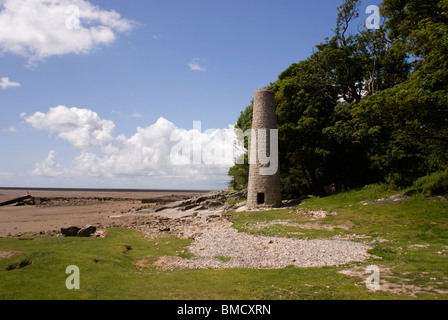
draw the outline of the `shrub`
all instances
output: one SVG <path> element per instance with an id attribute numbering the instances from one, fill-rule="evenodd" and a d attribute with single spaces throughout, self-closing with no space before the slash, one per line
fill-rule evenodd
<path id="1" fill-rule="evenodd" d="M 426 193 L 432 196 L 435 195 L 448 195 L 448 169 L 444 170 L 445 171 L 440 171 L 427 175 L 418 179 L 414 183 L 414 187 L 424 193 Z"/>

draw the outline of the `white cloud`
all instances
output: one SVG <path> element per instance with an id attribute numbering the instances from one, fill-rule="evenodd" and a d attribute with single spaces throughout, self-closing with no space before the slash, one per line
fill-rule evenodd
<path id="1" fill-rule="evenodd" d="M 16 128 L 15 130 L 15 127 L 11 125 L 9 128 L 6 128 L 2 130 L 3 132 L 12 133 L 16 133 L 18 132 Z"/>
<path id="2" fill-rule="evenodd" d="M 133 28 L 134 23 L 121 17 L 119 13 L 112 10 L 108 11 L 102 9 L 86 0 L 0 0 L 0 53 L 9 53 L 26 57 L 29 65 L 34 65 L 38 61 L 54 55 L 62 55 L 71 53 L 80 54 L 86 54 L 101 46 L 111 44 L 116 38 L 116 33 L 128 31 Z"/>
<path id="3" fill-rule="evenodd" d="M 191 71 L 206 71 L 206 69 L 199 64 L 200 60 L 200 58 L 193 58 L 191 62 L 188 64 Z"/>
<path id="4" fill-rule="evenodd" d="M 130 116 L 130 117 L 135 118 L 140 118 L 143 116 L 141 114 L 137 112 L 133 112 Z"/>
<path id="5" fill-rule="evenodd" d="M 34 175 L 50 177 L 56 177 L 61 176 L 64 174 L 64 170 L 63 170 L 61 165 L 60 165 L 55 162 L 55 158 L 57 154 L 54 150 L 51 150 L 48 154 L 47 158 L 45 159 L 41 162 L 37 163 L 32 173 Z"/>
<path id="6" fill-rule="evenodd" d="M 56 153 L 52 151 L 45 160 L 35 165 L 33 175 L 73 177 L 96 177 L 102 179 L 112 178 L 116 181 L 123 178 L 139 181 L 145 176 L 149 182 L 155 183 L 152 187 L 163 185 L 208 185 L 219 183 L 224 187 L 228 179 L 227 172 L 238 152 L 234 150 L 234 131 L 233 126 L 223 129 L 208 130 L 203 132 L 197 126 L 190 130 L 179 129 L 172 122 L 160 117 L 155 123 L 144 128 L 138 127 L 133 135 L 129 137 L 123 135 L 111 136 L 115 125 L 112 121 L 102 119 L 93 111 L 86 109 L 69 108 L 62 106 L 58 106 L 49 110 L 46 114 L 38 112 L 24 119 L 35 128 L 55 133 L 82 151 L 67 165 L 58 165 L 55 159 Z"/>
<path id="7" fill-rule="evenodd" d="M 51 133 L 57 133 L 59 137 L 71 143 L 75 148 L 83 150 L 88 150 L 94 147 L 99 147 L 106 148 L 113 138 L 112 134 L 115 128 L 115 124 L 109 120 L 103 120 L 94 112 L 88 109 L 68 108 L 64 106 L 58 106 L 50 109 L 48 113 L 37 112 L 32 115 L 25 118 L 25 121 L 32 125 L 34 128 L 47 131 Z"/>
<path id="8" fill-rule="evenodd" d="M 21 85 L 20 83 L 11 81 L 10 82 L 9 77 L 3 77 L 1 78 L 0 79 L 0 87 L 4 90 L 11 87 L 20 87 Z"/>

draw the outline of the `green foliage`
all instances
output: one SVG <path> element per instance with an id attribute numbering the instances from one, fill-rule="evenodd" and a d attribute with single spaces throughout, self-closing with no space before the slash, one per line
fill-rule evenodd
<path id="1" fill-rule="evenodd" d="M 325 185 L 335 183 L 339 190 L 359 187 L 371 183 L 384 182 L 402 187 L 411 185 L 415 179 L 433 172 L 443 170 L 448 166 L 448 58 L 448 0 L 384 0 L 381 9 L 381 15 L 387 19 L 378 30 L 360 30 L 355 34 L 349 33 L 351 23 L 358 15 L 359 0 L 345 0 L 339 8 L 334 36 L 316 46 L 316 51 L 306 60 L 293 64 L 280 74 L 277 81 L 269 86 L 275 92 L 279 133 L 279 150 L 281 179 L 284 191 L 288 193 L 322 193 Z M 233 177 L 232 184 L 241 187 L 247 185 L 248 166 L 238 165 L 228 172 Z M 252 107 L 248 106 L 238 120 L 238 127 L 250 128 Z"/>
<path id="2" fill-rule="evenodd" d="M 242 190 L 248 187 L 248 180 L 249 168 L 248 161 L 246 160 L 244 164 L 239 164 L 235 165 L 229 169 L 228 175 L 232 177 L 230 182 L 229 183 L 229 187 L 233 188 L 235 190 Z M 245 155 L 245 158 L 247 159 L 247 155 Z"/>
<path id="3" fill-rule="evenodd" d="M 414 189 L 421 190 L 421 192 L 426 193 L 432 196 L 437 195 L 448 195 L 448 170 L 436 172 L 432 174 L 417 179 L 413 185 Z"/>
<path id="4" fill-rule="evenodd" d="M 446 136 L 448 128 L 448 120 L 440 116 L 446 106 L 442 101 L 444 97 L 423 89 L 416 79 L 412 76 L 411 80 L 382 91 L 371 97 L 364 99 L 351 112 L 358 128 L 356 135 L 369 146 L 369 152 L 372 166 L 376 167 L 390 182 L 403 186 L 409 185 L 417 178 L 430 172 L 442 169 L 447 163 L 447 146 Z"/>
<path id="5" fill-rule="evenodd" d="M 240 116 L 241 117 L 239 117 L 235 127 L 242 130 L 243 132 L 247 130 L 252 128 L 252 123 L 253 103 L 253 99 L 251 103 L 244 111 L 242 111 Z"/>

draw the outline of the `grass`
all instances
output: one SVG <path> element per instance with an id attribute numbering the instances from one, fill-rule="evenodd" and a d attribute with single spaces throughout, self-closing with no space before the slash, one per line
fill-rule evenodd
<path id="1" fill-rule="evenodd" d="M 136 230 L 116 228 L 108 229 L 106 238 L 53 238 L 41 236 L 16 237 L 0 239 L 0 251 L 14 251 L 19 253 L 0 260 L 0 299 L 207 299 L 295 299 L 448 299 L 448 202 L 437 199 L 427 199 L 419 192 L 397 203 L 382 203 L 363 205 L 362 201 L 388 197 L 398 191 L 379 185 L 322 198 L 308 199 L 296 208 L 259 212 L 245 212 L 231 213 L 235 228 L 242 232 L 273 236 L 309 239 L 349 238 L 353 241 L 362 241 L 372 246 L 370 253 L 374 256 L 367 261 L 338 266 L 314 268 L 298 268 L 290 266 L 282 269 L 269 270 L 249 269 L 161 270 L 152 265 L 161 256 L 178 256 L 189 259 L 194 256 L 186 248 L 191 240 L 179 239 L 166 232 L 154 239 L 145 239 L 144 235 Z M 381 280 L 397 287 L 410 288 L 414 290 L 369 291 L 364 284 L 367 273 L 349 276 L 338 271 L 350 269 L 365 270 L 371 264 L 379 266 Z M 64 284 L 68 276 L 65 272 L 68 265 L 77 265 L 80 271 L 80 290 L 68 290 Z M 312 220 L 310 216 L 302 213 L 307 210 L 322 210 L 338 212 L 323 219 Z M 229 261 L 229 257 L 215 257 L 223 261 Z"/>
<path id="2" fill-rule="evenodd" d="M 378 265 L 381 269 L 389 271 L 387 281 L 399 283 L 405 286 L 417 286 L 422 293 L 417 293 L 416 297 L 431 299 L 448 299 L 448 202 L 440 199 L 428 199 L 422 194 L 411 192 L 412 189 L 400 191 L 414 194 L 398 203 L 381 203 L 365 205 L 361 202 L 367 199 L 373 200 L 390 196 L 398 192 L 394 190 L 389 190 L 384 186 L 369 186 L 361 190 L 353 191 L 324 198 L 309 199 L 298 207 L 301 211 L 291 210 L 281 210 L 269 211 L 261 213 L 233 213 L 234 225 L 239 231 L 271 236 L 294 237 L 302 239 L 309 239 L 339 237 L 351 237 L 352 241 L 361 241 L 369 243 L 374 248 L 368 252 L 379 258 L 367 262 Z M 277 224 L 262 228 L 256 227 L 270 221 L 305 225 L 316 222 L 311 220 L 309 215 L 303 214 L 308 210 L 316 210 L 335 211 L 338 215 L 331 215 L 317 222 L 320 226 L 334 226 L 334 231 L 294 227 Z M 351 226 L 348 230 L 336 226 Z"/>
<path id="3" fill-rule="evenodd" d="M 416 180 L 412 188 L 413 190 L 418 191 L 422 193 L 426 193 L 432 196 L 439 195 L 448 195 L 448 168 L 444 171 L 439 171 L 426 176 L 420 178 Z"/>

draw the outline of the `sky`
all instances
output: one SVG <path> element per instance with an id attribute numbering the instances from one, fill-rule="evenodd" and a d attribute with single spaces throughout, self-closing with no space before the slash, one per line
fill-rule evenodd
<path id="1" fill-rule="evenodd" d="M 276 81 L 279 74 L 289 66 L 309 57 L 317 44 L 332 36 L 337 16 L 337 7 L 343 2 L 336 0 L 302 1 L 294 0 L 11 0 L 0 0 L 0 187 L 128 188 L 151 189 L 220 189 L 227 187 L 229 179 L 227 173 L 239 151 L 231 148 L 233 127 L 241 113 L 250 103 L 255 91 Z M 360 8 L 360 20 L 370 16 L 365 11 L 368 5 L 379 5 L 377 0 L 364 0 Z"/>

